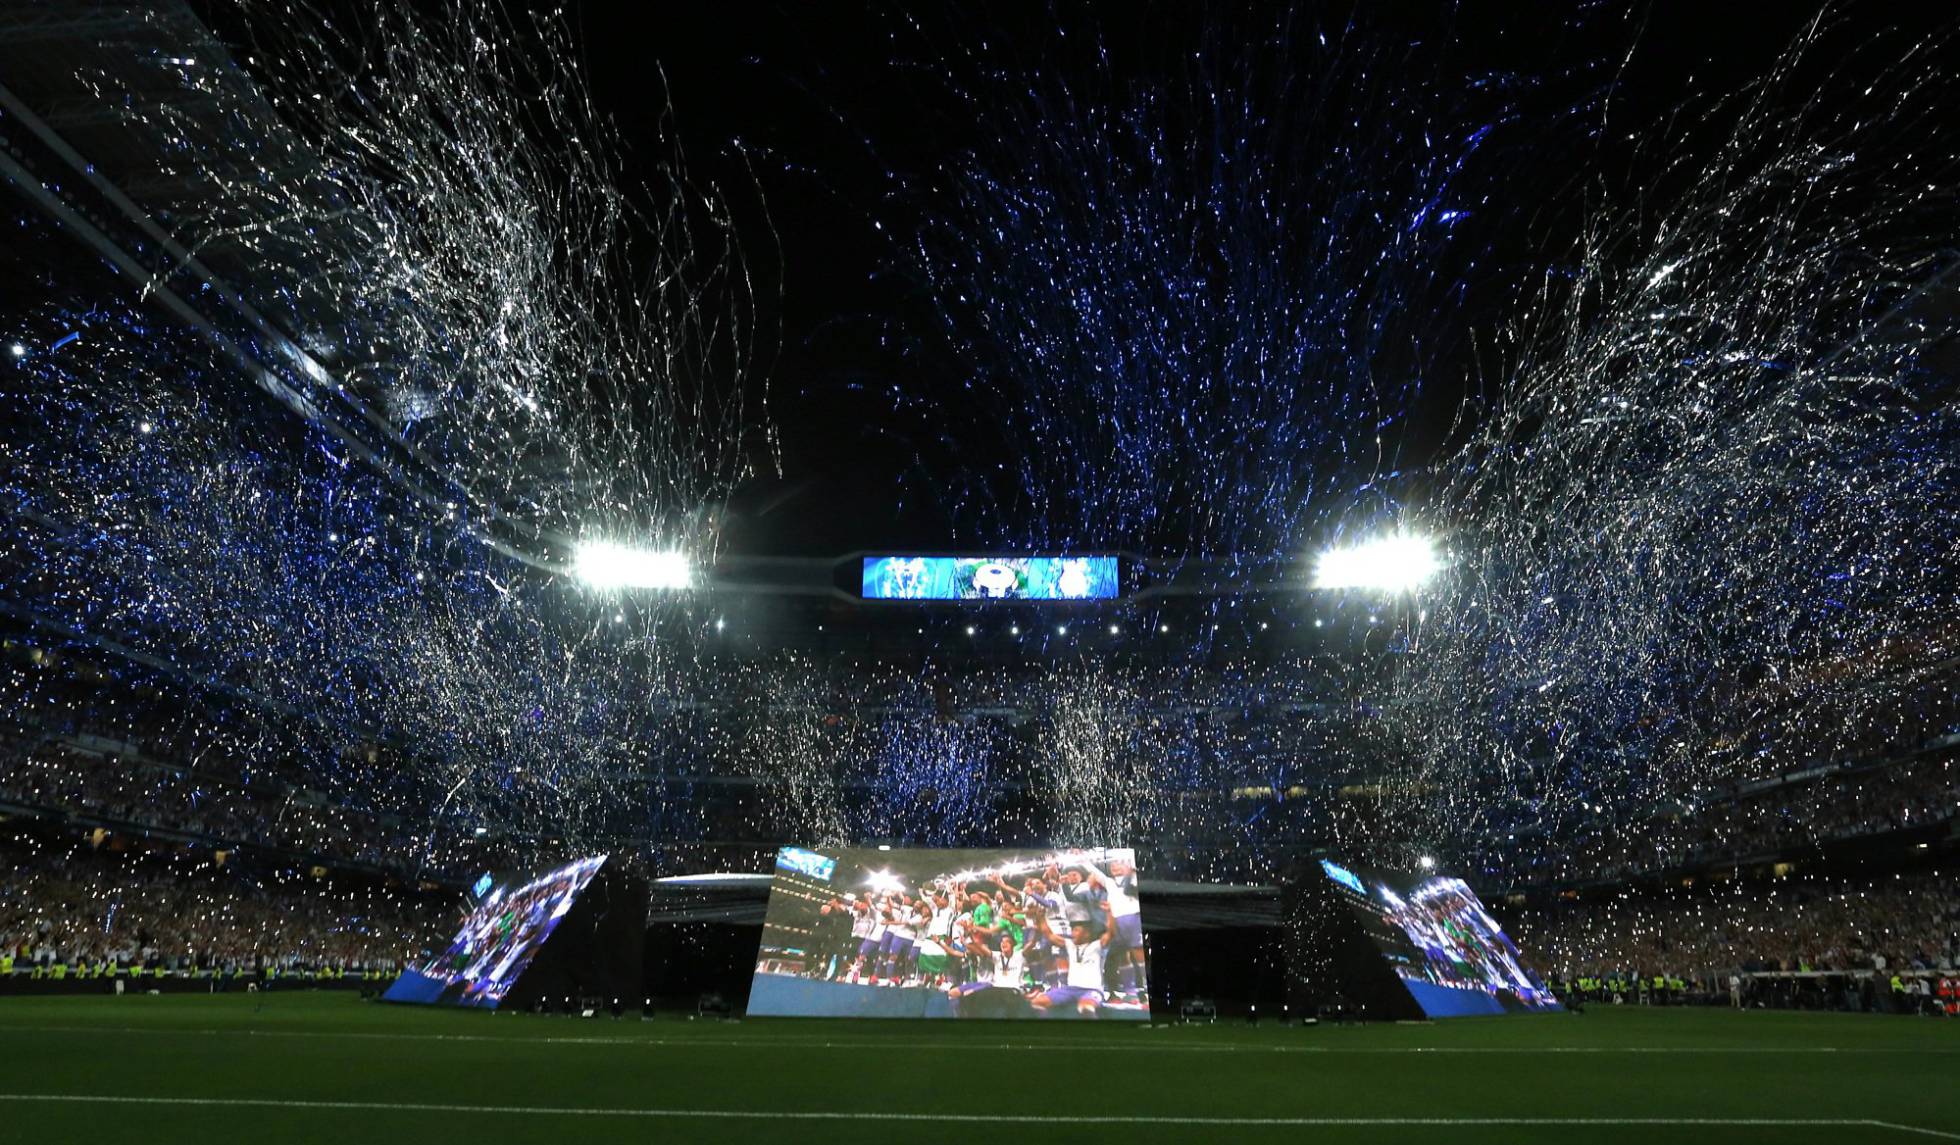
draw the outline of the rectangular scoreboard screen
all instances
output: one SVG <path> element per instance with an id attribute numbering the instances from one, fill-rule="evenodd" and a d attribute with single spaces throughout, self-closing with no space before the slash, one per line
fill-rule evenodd
<path id="1" fill-rule="evenodd" d="M 823 852 L 790 847 L 777 858 L 748 1008 L 749 1015 L 899 1018 L 1149 1019 L 1147 968 L 1134 850 L 1126 848 L 1009 851 L 829 849 Z"/>
<path id="2" fill-rule="evenodd" d="M 776 863 L 778 869 L 798 873 L 822 881 L 829 881 L 836 866 L 836 859 L 802 848 L 786 846 L 779 850 Z"/>
<path id="3" fill-rule="evenodd" d="M 1116 599 L 1120 592 L 1117 556 L 949 557 L 882 555 L 863 557 L 862 598 L 869 600 L 979 601 L 988 600 L 1059 601 Z"/>
<path id="4" fill-rule="evenodd" d="M 1324 858 L 1319 864 L 1341 900 L 1356 916 L 1364 933 L 1385 959 L 1424 1013 L 1430 1018 L 1537 1011 L 1550 1012 L 1563 1009 L 1541 980 L 1523 965 L 1521 953 L 1466 883 L 1457 878 L 1420 876 L 1348 867 Z"/>

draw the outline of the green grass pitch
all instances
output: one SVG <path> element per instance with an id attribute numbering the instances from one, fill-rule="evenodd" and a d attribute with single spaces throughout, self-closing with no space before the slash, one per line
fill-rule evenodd
<path id="1" fill-rule="evenodd" d="M 0 999 L 0 1031 L 10 1064 L 0 1088 L 0 1141 L 380 1145 L 391 1142 L 743 1141 L 747 1144 L 1037 1139 L 1047 1142 L 1581 1142 L 1587 1144 L 1960 1141 L 1960 1022 L 1895 1017 L 1686 1009 L 1594 1009 L 1587 1013 L 1348 1028 L 803 1021 L 582 1020 L 382 1006 L 339 992 Z"/>

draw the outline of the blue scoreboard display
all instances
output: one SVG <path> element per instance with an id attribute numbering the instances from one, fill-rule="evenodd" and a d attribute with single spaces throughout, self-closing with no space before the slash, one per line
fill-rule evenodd
<path id="1" fill-rule="evenodd" d="M 806 849 L 786 845 L 778 851 L 777 868 L 802 874 L 817 880 L 827 881 L 832 877 L 837 860 Z"/>
<path id="2" fill-rule="evenodd" d="M 942 557 L 883 555 L 863 557 L 862 597 L 869 600 L 1012 600 L 1045 601 L 1110 600 L 1119 597 L 1118 558 L 1114 556 L 966 557 Z"/>

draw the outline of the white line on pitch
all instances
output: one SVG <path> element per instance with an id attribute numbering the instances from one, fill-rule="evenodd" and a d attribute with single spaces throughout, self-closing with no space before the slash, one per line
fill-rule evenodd
<path id="1" fill-rule="evenodd" d="M 0 1093 L 0 1102 L 250 1108 L 502 1115 L 528 1115 L 665 1119 L 837 1121 L 911 1123 L 1054 1124 L 1050 1115 L 874 1112 L 868 1111 L 792 1111 L 579 1107 L 254 1098 L 216 1098 L 112 1095 Z M 1073 1124 L 1176 1125 L 1227 1127 L 1731 1127 L 1876 1127 L 1959 1141 L 1960 1134 L 1869 1119 L 1742 1118 L 1316 1117 L 1224 1117 L 1091 1114 L 1069 1118 Z"/>
<path id="2" fill-rule="evenodd" d="M 1924 1127 L 1883 1121 L 1872 1121 L 1867 1124 L 1875 1126 L 1913 1134 L 1948 1140 L 1960 1140 L 1960 1133 L 1956 1133 L 1932 1129 Z"/>
<path id="3" fill-rule="evenodd" d="M 1774 1055 L 1780 1057 L 1820 1055 L 1898 1055 L 1931 1056 L 1960 1054 L 1960 1047 L 1724 1047 L 1720 1046 L 1530 1047 L 1480 1046 L 1450 1047 L 1351 1047 L 1316 1045 L 1150 1044 L 1095 1041 L 1067 1042 L 1038 1040 L 999 1042 L 807 1038 L 759 1036 L 669 1038 L 617 1036 L 537 1036 L 339 1031 L 268 1030 L 244 1028 L 182 1028 L 135 1026 L 20 1025 L 0 1024 L 0 1030 L 26 1032 L 365 1040 L 740 1049 L 755 1046 L 855 1049 L 891 1049 L 944 1051 L 1016 1051 L 1214 1053 L 1223 1054 L 1414 1055 Z"/>

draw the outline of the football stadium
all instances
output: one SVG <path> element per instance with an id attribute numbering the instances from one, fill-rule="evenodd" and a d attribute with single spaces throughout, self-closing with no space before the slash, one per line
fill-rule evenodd
<path id="1" fill-rule="evenodd" d="M 1133 1141 L 1960 1142 L 1960 16 L 1930 4 L 1430 3 L 648 4 L 617 0 L 0 0 L 0 1040 L 0 1141 L 839 1140 L 1005 1134 Z"/>

